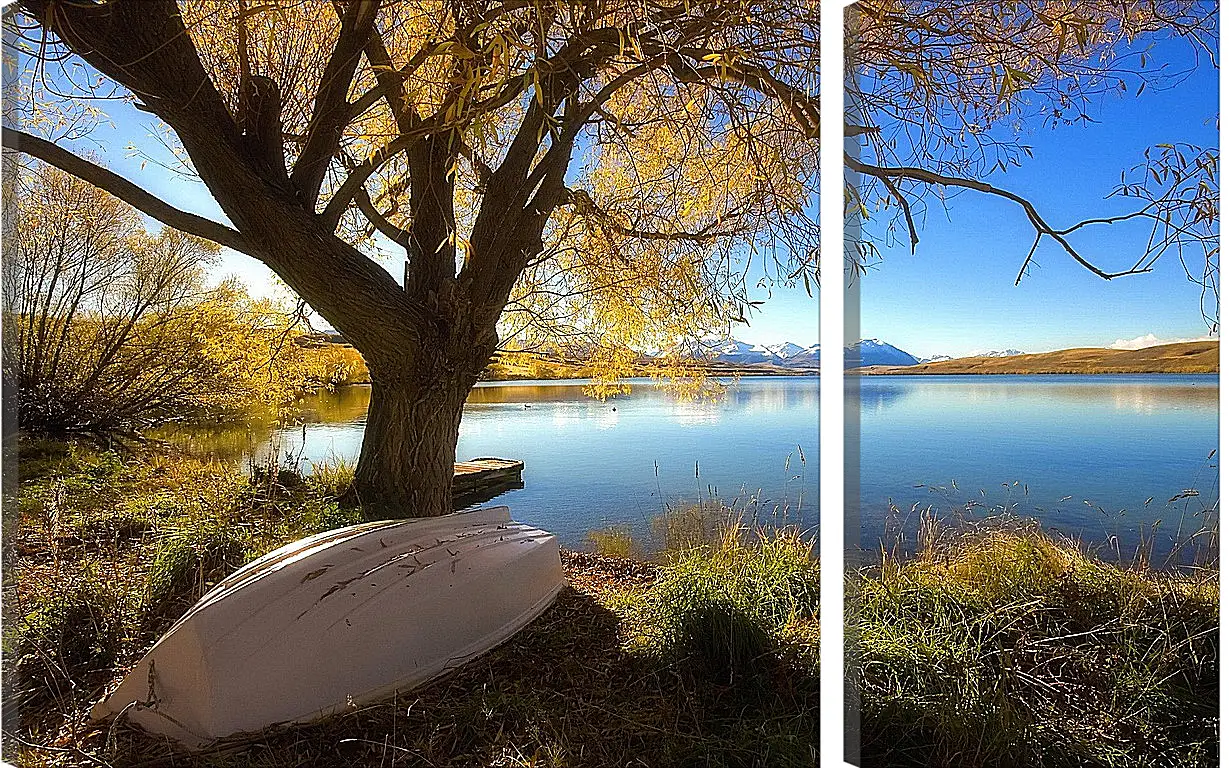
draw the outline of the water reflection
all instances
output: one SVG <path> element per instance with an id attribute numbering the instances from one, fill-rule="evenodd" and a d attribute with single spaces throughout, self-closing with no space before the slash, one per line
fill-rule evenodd
<path id="1" fill-rule="evenodd" d="M 888 510 L 933 507 L 943 514 L 1005 510 L 1040 518 L 1046 527 L 1094 541 L 1114 536 L 1118 546 L 1131 547 L 1159 519 L 1158 535 L 1174 535 L 1183 516 L 1218 507 L 1219 489 L 1207 455 L 1217 446 L 1218 379 L 1207 375 L 1128 376 L 953 376 L 863 377 L 858 388 L 847 389 L 847 402 L 860 404 L 859 478 L 862 544 L 874 549 L 884 535 Z M 1199 504 L 1168 505 L 1163 502 L 1187 487 L 1200 489 Z"/>
<path id="2" fill-rule="evenodd" d="M 890 407 L 916 390 L 916 388 L 907 383 L 870 381 L 868 376 L 861 379 L 846 378 L 845 383 L 846 406 L 855 408 L 859 406 L 863 412 L 880 412 Z"/>
<path id="3" fill-rule="evenodd" d="M 1018 376 L 996 375 L 924 376 L 863 376 L 855 386 L 846 386 L 846 397 L 860 397 L 863 411 L 877 412 L 899 404 L 908 398 L 923 395 L 932 406 L 1013 403 L 1039 401 L 1083 405 L 1092 402 L 1111 402 L 1116 407 L 1143 413 L 1169 408 L 1216 408 L 1219 396 L 1218 381 L 1216 375 L 1184 375 Z"/>
<path id="4" fill-rule="evenodd" d="M 330 423 L 365 421 L 366 414 L 370 399 L 370 387 L 363 385 L 341 388 L 331 393 L 326 392 L 305 401 L 300 409 L 299 418 L 304 421 Z"/>
<path id="5" fill-rule="evenodd" d="M 498 498 L 513 507 L 519 519 L 553 530 L 570 546 L 584 546 L 588 530 L 619 524 L 639 535 L 649 535 L 651 518 L 667 506 L 713 498 L 750 504 L 767 518 L 775 513 L 814 528 L 818 513 L 818 377 L 750 377 L 727 382 L 723 398 L 686 400 L 644 381 L 632 381 L 631 392 L 600 401 L 584 394 L 584 382 L 483 383 L 471 392 L 461 424 L 457 457 L 502 456 L 525 460 L 524 486 Z M 163 435 L 195 451 L 237 462 L 283 460 L 287 454 L 303 464 L 335 458 L 355 459 L 359 453 L 370 392 L 368 387 L 354 387 L 312 398 L 302 404 L 299 425 L 277 428 L 265 421 L 170 432 Z"/>

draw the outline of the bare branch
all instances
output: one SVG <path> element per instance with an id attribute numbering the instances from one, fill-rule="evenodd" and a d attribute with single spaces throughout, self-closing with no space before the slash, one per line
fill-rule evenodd
<path id="1" fill-rule="evenodd" d="M 1039 235 L 1050 238 L 1060 245 L 1067 254 L 1083 267 L 1097 276 L 1107 280 L 1128 275 L 1151 271 L 1146 268 L 1134 268 L 1117 272 L 1108 272 L 1098 267 L 1080 254 L 1065 237 L 1062 230 L 1055 229 L 1040 216 L 1032 202 L 1021 196 L 981 181 L 943 175 L 923 168 L 905 167 L 879 167 L 862 162 L 845 153 L 845 164 L 856 171 L 881 180 L 887 180 L 904 178 L 935 185 L 965 188 L 1008 199 L 1020 206 Z M 1035 252 L 1035 246 L 1022 267 L 1018 283 Z"/>
<path id="2" fill-rule="evenodd" d="M 715 53 L 701 49 L 684 49 L 680 51 L 697 63 L 684 62 L 681 57 L 675 59 L 673 66 L 675 76 L 682 82 L 694 82 L 705 80 L 738 82 L 766 96 L 777 99 L 788 108 L 795 122 L 808 138 L 818 139 L 820 127 L 820 113 L 817 99 L 773 76 L 769 69 L 744 62 L 734 61 L 717 65 L 698 65 L 699 61 Z"/>
<path id="3" fill-rule="evenodd" d="M 3 131 L 3 143 L 7 148 L 30 155 L 88 182 L 104 190 L 164 224 L 180 231 L 212 241 L 246 254 L 255 255 L 244 237 L 239 232 L 221 224 L 173 207 L 110 170 L 86 160 L 52 143 L 18 130 L 4 126 Z"/>
<path id="4" fill-rule="evenodd" d="M 376 171 L 400 152 L 409 148 L 429 132 L 425 127 L 416 131 L 401 134 L 378 149 L 367 159 L 352 170 L 334 194 L 320 216 L 327 228 L 334 229 L 360 189 Z"/>
<path id="5" fill-rule="evenodd" d="M 622 236 L 636 239 L 679 242 L 683 241 L 704 244 L 710 243 L 725 234 L 717 230 L 721 222 L 737 219 L 740 213 L 738 209 L 728 211 L 703 228 L 695 232 L 681 231 L 668 232 L 636 229 L 623 224 L 612 214 L 600 208 L 585 190 L 564 189 L 564 202 L 573 205 L 581 215 L 589 215 L 601 222 L 602 226 Z"/>
<path id="6" fill-rule="evenodd" d="M 911 252 L 916 253 L 916 247 L 920 241 L 913 217 L 910 204 L 890 177 L 880 177 L 884 185 L 897 201 L 903 212 L 910 237 L 911 248 Z"/>

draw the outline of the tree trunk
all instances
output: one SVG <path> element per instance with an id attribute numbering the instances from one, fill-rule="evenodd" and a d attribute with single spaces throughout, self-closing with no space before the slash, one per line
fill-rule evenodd
<path id="1" fill-rule="evenodd" d="M 456 376 L 430 377 L 416 372 L 408 366 L 391 377 L 372 371 L 371 395 L 361 452 L 348 501 L 361 503 L 366 519 L 393 519 L 444 515 L 452 511 L 452 485 L 456 448 L 463 406 L 473 382 Z"/>

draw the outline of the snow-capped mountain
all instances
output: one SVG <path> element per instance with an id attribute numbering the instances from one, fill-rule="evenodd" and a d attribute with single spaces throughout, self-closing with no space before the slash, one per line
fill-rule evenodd
<path id="1" fill-rule="evenodd" d="M 752 344 L 731 338 L 705 340 L 689 347 L 690 354 L 723 363 L 744 366 L 760 365 L 793 368 L 818 368 L 820 364 L 820 344 L 805 347 L 789 342 L 766 344 Z M 952 360 L 953 356 L 941 354 L 920 358 L 880 339 L 865 339 L 844 348 L 844 365 L 845 369 L 874 366 L 906 366 Z M 970 355 L 980 357 L 1009 357 L 1027 354 L 1011 348 Z"/>
<path id="2" fill-rule="evenodd" d="M 819 367 L 819 344 L 805 347 L 789 342 L 765 345 L 754 345 L 731 338 L 704 340 L 690 350 L 693 356 L 710 358 L 715 361 L 735 365 L 767 365 L 796 368 Z"/>
<path id="3" fill-rule="evenodd" d="M 1011 357 L 1026 354 L 1018 350 L 1012 349 L 1006 349 L 1006 350 L 986 352 L 975 356 L 986 357 Z"/>
<path id="4" fill-rule="evenodd" d="M 819 343 L 803 348 L 788 343 L 783 346 L 798 350 L 786 356 L 783 356 L 781 365 L 793 368 L 818 368 L 820 364 L 820 347 Z"/>
<path id="5" fill-rule="evenodd" d="M 895 366 L 909 366 L 918 364 L 918 358 L 892 345 L 877 339 L 864 339 L 856 344 L 846 345 L 844 352 L 844 367 L 848 369 L 878 365 Z"/>
<path id="6" fill-rule="evenodd" d="M 783 343 L 764 345 L 762 348 L 779 359 L 788 359 L 804 351 L 804 348 L 791 342 L 783 342 Z"/>
<path id="7" fill-rule="evenodd" d="M 776 357 L 764 347 L 743 342 L 736 339 L 723 339 L 706 340 L 701 342 L 698 356 L 709 357 L 718 361 L 738 365 L 750 365 L 766 363 L 772 363 Z"/>

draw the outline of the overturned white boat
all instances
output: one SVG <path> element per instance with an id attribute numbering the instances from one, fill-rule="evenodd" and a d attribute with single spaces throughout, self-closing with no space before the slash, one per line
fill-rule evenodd
<path id="1" fill-rule="evenodd" d="M 416 686 L 496 646 L 542 613 L 562 588 L 563 578 L 557 542 L 550 533 L 512 521 L 506 506 L 430 518 L 367 523 L 327 532 L 289 544 L 252 562 L 218 584 L 182 617 L 128 674 L 116 690 L 92 708 L 93 718 L 104 719 L 123 713 L 126 720 L 195 748 L 238 732 L 260 730 L 271 725 L 314 720 Z"/>

